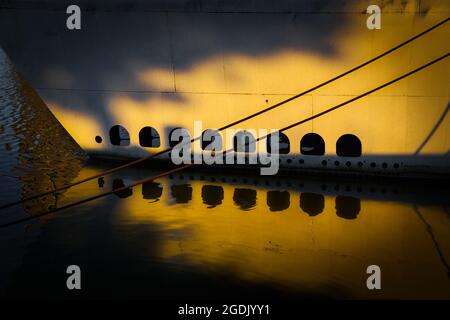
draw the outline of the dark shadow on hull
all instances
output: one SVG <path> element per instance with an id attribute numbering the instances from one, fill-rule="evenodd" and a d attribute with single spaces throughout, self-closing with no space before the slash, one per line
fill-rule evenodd
<path id="1" fill-rule="evenodd" d="M 242 2 L 172 1 L 168 4 L 160 1 L 136 1 L 136 5 L 122 6 L 117 2 L 103 1 L 102 5 L 96 5 L 96 1 L 87 1 L 82 5 L 82 30 L 72 31 L 65 28 L 67 15 L 64 11 L 71 1 L 45 1 L 37 3 L 16 1 L 0 7 L 0 44 L 22 73 L 40 93 L 45 100 L 61 103 L 68 96 L 81 112 L 87 113 L 103 126 L 103 132 L 107 132 L 114 119 L 107 108 L 110 94 L 115 91 L 140 101 L 149 97 L 139 92 L 160 94 L 160 88 L 143 84 L 138 78 L 138 73 L 153 68 L 167 70 L 174 73 L 174 84 L 168 91 L 176 91 L 176 73 L 187 70 L 211 57 L 233 54 L 254 57 L 266 56 L 283 50 L 304 51 L 331 58 L 337 54 L 333 39 L 338 32 L 347 25 L 347 16 L 342 14 L 330 15 L 328 10 L 340 12 L 340 6 L 330 6 L 327 1 L 291 1 L 284 0 L 271 3 L 254 1 L 248 4 Z M 165 99 L 183 99 L 182 95 L 170 94 L 161 96 Z M 318 14 L 309 14 L 312 10 Z M 25 10 L 29 6 L 32 10 Z"/>
<path id="2" fill-rule="evenodd" d="M 431 139 L 435 133 L 439 128 L 446 117 L 448 112 L 450 108 L 450 102 L 449 102 L 443 112 L 438 119 L 436 123 L 433 127 L 430 132 L 418 148 L 414 154 L 417 155 L 421 152 L 421 151 L 427 144 Z"/>

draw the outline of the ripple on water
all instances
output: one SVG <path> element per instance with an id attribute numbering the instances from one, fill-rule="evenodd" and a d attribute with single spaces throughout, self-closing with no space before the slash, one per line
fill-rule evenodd
<path id="1" fill-rule="evenodd" d="M 4 203 L 34 195 L 68 183 L 76 177 L 82 165 L 85 155 L 82 150 L 53 115 L 31 86 L 20 76 L 4 53 L 0 50 L 0 156 L 1 160 L 0 165 L 0 201 Z M 24 209 L 29 214 L 34 214 L 42 211 L 55 204 L 55 196 L 51 195 L 45 198 L 28 202 Z"/>

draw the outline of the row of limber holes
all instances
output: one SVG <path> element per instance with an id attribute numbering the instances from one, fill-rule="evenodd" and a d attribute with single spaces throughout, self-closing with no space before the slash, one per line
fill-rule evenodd
<path id="1" fill-rule="evenodd" d="M 350 161 L 346 161 L 342 163 L 338 160 L 333 161 L 327 160 L 322 160 L 320 164 L 324 167 L 326 167 L 330 164 L 332 166 L 336 167 L 340 167 L 341 165 L 349 168 L 355 165 L 360 168 L 364 168 L 366 166 L 365 161 L 358 161 L 357 163 L 353 163 Z M 370 168 L 374 168 L 380 167 L 384 169 L 388 169 L 390 165 L 386 162 L 382 162 L 380 166 L 375 162 L 371 161 L 368 165 Z M 394 163 L 390 166 L 395 169 L 399 169 L 400 168 L 400 164 L 398 163 Z M 287 164 L 293 164 L 295 163 L 295 159 L 287 159 L 285 160 Z M 305 163 L 304 159 L 300 159 L 296 162 L 301 165 L 304 165 Z M 283 162 L 282 158 L 279 162 Z"/>
<path id="2" fill-rule="evenodd" d="M 333 161 L 323 159 L 320 164 L 324 167 L 330 166 L 339 167 L 341 166 L 349 168 L 357 166 L 359 168 L 363 168 L 368 166 L 374 169 L 381 167 L 382 169 L 386 169 L 390 168 L 399 169 L 401 165 L 396 162 L 390 165 L 386 162 L 382 162 L 380 165 L 376 162 L 373 161 L 368 164 L 364 163 L 367 161 L 359 161 L 355 163 L 348 161 L 342 162 L 338 160 Z M 288 158 L 287 159 L 279 158 L 279 164 L 285 164 L 289 165 L 296 166 L 296 164 L 303 165 L 307 164 L 304 159 Z M 246 165 L 250 162 L 247 156 L 245 160 Z M 194 155 L 191 154 L 191 160 L 194 161 Z M 171 157 L 170 151 L 166 157 Z M 259 163 L 259 159 L 255 159 L 258 165 Z M 238 156 L 234 155 L 235 159 Z M 225 164 L 225 158 L 224 161 Z"/>
<path id="3" fill-rule="evenodd" d="M 352 134 L 344 134 L 336 141 L 336 155 L 344 157 L 359 157 L 362 153 L 362 144 L 359 138 Z M 325 152 L 325 141 L 318 133 L 308 133 L 301 138 L 300 145 L 300 151 L 302 155 L 324 156 Z M 254 137 L 251 132 L 243 130 L 238 132 L 234 136 L 234 151 L 250 153 L 255 151 Z M 157 148 L 161 146 L 160 136 L 156 129 L 152 127 L 143 127 L 139 133 L 139 142 L 142 147 Z M 118 146 L 130 146 L 130 137 L 128 132 L 122 125 L 116 125 L 110 128 L 109 134 L 111 144 Z M 203 150 L 210 150 L 211 140 L 205 141 L 203 138 L 207 132 L 214 140 L 219 139 L 222 146 L 222 136 L 217 132 L 209 129 L 202 132 L 202 141 L 201 146 Z M 289 139 L 285 134 L 280 132 L 279 135 L 279 154 L 290 154 L 290 143 Z M 181 129 L 185 131 L 184 135 L 191 137 L 187 129 L 175 128 L 169 133 L 169 138 L 175 129 Z M 271 153 L 271 146 L 270 139 L 267 139 L 267 150 Z M 95 136 L 96 143 L 102 143 L 103 139 L 99 136 Z M 169 140 L 169 146 L 172 147 L 177 143 Z M 338 161 L 334 165 L 339 166 Z M 328 164 L 321 163 L 325 166 Z"/>

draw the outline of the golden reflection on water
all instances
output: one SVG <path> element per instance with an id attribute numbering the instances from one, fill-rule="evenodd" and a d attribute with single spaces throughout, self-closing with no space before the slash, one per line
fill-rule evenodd
<path id="1" fill-rule="evenodd" d="M 155 243 L 139 244 L 148 247 L 148 253 L 154 259 L 170 265 L 180 264 L 192 269 L 219 275 L 222 270 L 228 270 L 237 278 L 250 283 L 264 283 L 280 289 L 294 292 L 300 288 L 316 294 L 335 294 L 339 297 L 360 298 L 450 298 L 450 281 L 447 260 L 450 256 L 450 220 L 445 201 L 426 204 L 404 201 L 398 194 L 408 197 L 408 191 L 384 186 L 360 186 L 356 184 L 328 184 L 324 191 L 322 183 L 291 179 L 262 179 L 253 177 L 205 175 L 201 173 L 181 173 L 115 194 L 116 204 L 110 210 L 113 225 L 121 230 L 126 226 L 133 228 L 149 225 L 149 233 L 157 225 L 162 232 L 156 249 Z M 139 176 L 151 176 L 143 169 L 122 173 L 126 178 L 122 180 L 120 176 L 107 177 L 90 185 L 89 194 L 95 189 L 104 191 L 127 184 Z M 369 291 L 366 287 L 366 267 L 374 263 L 382 268 L 382 291 Z M 65 202 L 82 196 L 83 190 L 67 192 Z M 93 206 L 97 208 L 115 201 L 110 199 Z"/>

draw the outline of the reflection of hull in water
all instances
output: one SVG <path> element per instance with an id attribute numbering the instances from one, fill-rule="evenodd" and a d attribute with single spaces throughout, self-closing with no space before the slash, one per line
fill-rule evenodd
<path id="1" fill-rule="evenodd" d="M 370 183 L 366 180 L 360 182 L 322 181 L 276 177 L 257 177 L 250 175 L 209 175 L 203 172 L 188 171 L 158 179 L 152 183 L 135 187 L 132 191 L 85 204 L 75 212 L 55 214 L 43 227 L 41 236 L 30 246 L 21 246 L 29 256 L 40 258 L 20 260 L 20 276 L 14 279 L 24 279 L 16 295 L 43 296 L 64 297 L 68 290 L 58 291 L 60 281 L 56 280 L 47 292 L 42 293 L 42 286 L 36 285 L 32 291 L 24 290 L 32 278 L 47 283 L 50 276 L 45 272 L 37 278 L 35 270 L 47 270 L 44 266 L 52 266 L 55 271 L 66 266 L 75 258 L 82 265 L 89 265 L 94 273 L 96 290 L 86 293 L 91 297 L 129 297 L 129 292 L 138 297 L 171 299 L 174 292 L 180 292 L 185 296 L 206 297 L 233 297 L 250 283 L 257 287 L 249 296 L 274 297 L 265 290 L 261 291 L 261 285 L 279 288 L 285 293 L 282 297 L 310 297 L 323 292 L 334 298 L 374 298 L 373 292 L 365 286 L 367 265 L 380 265 L 389 284 L 375 298 L 449 298 L 449 284 L 445 259 L 449 258 L 448 207 L 448 197 L 437 200 L 443 189 L 437 188 L 436 199 L 422 201 L 415 195 L 416 191 L 426 199 L 425 192 L 418 191 L 422 184 L 408 185 Z M 105 178 L 98 183 L 88 183 L 67 191 L 58 204 L 76 201 L 94 193 L 108 191 L 114 183 L 118 185 L 153 175 L 157 171 L 141 168 L 128 168 Z M 115 269 L 105 272 L 104 261 L 124 261 L 120 266 L 120 287 L 113 290 L 105 284 L 119 272 Z M 98 167 L 87 163 L 76 180 L 106 170 L 103 160 Z M 163 291 L 157 290 L 149 297 L 148 288 L 157 283 L 159 279 L 164 279 Z M 37 255 L 49 248 L 65 257 L 54 262 L 54 255 Z M 197 274 L 214 275 L 215 280 L 192 277 L 192 269 Z M 338 197 L 353 197 L 352 203 L 336 201 Z M 350 203 L 361 204 L 355 219 L 347 219 L 359 207 Z M 195 290 L 182 279 L 195 279 Z M 289 206 L 285 205 L 286 192 L 289 192 Z M 234 279 L 238 286 L 230 286 L 229 279 Z M 212 287 L 204 288 L 203 282 L 213 283 Z M 321 183 L 327 185 L 327 191 L 322 192 Z M 271 211 L 270 206 L 287 209 Z M 423 187 L 433 196 L 432 188 Z M 416 205 L 425 223 L 415 210 Z M 442 263 L 439 254 L 439 247 L 442 253 Z M 168 284 L 166 279 L 176 279 Z M 93 260 L 92 252 L 98 253 Z M 363 190 L 358 193 L 358 184 Z"/>
<path id="2" fill-rule="evenodd" d="M 413 0 L 402 4 L 388 4 L 382 7 L 382 30 L 370 31 L 365 26 L 367 15 L 362 14 L 371 1 L 346 1 L 336 4 L 282 1 L 275 6 L 269 2 L 243 7 L 229 7 L 225 4 L 207 4 L 192 7 L 192 2 L 178 0 L 168 7 L 155 1 L 148 3 L 137 1 L 128 7 L 118 6 L 113 1 L 106 7 L 98 1 L 90 1 L 89 10 L 83 10 L 81 31 L 65 30 L 64 5 L 41 6 L 40 10 L 4 9 L 0 12 L 0 43 L 19 69 L 38 91 L 51 110 L 80 145 L 92 155 L 101 157 L 138 158 L 168 147 L 170 130 L 177 127 L 187 128 L 194 136 L 194 120 L 203 120 L 203 129 L 220 127 L 287 98 L 334 76 L 392 47 L 447 17 L 450 11 L 448 4 L 440 3 L 418 6 Z M 290 142 L 290 153 L 281 157 L 281 166 L 290 169 L 305 168 L 309 170 L 401 175 L 448 174 L 450 142 L 448 133 L 450 122 L 447 116 L 449 105 L 449 63 L 448 59 L 411 77 L 336 111 L 285 132 Z M 322 111 L 417 67 L 449 51 L 448 28 L 446 24 L 411 44 L 365 68 L 319 90 L 234 128 L 277 129 Z M 344 146 L 352 157 L 339 156 L 338 140 L 347 133 L 355 136 L 361 143 L 361 155 L 350 147 Z M 323 147 L 318 139 L 311 139 L 301 146 L 300 141 L 311 132 L 320 135 L 324 142 Z M 155 128 L 145 131 L 151 144 L 144 143 L 139 137 L 144 127 Z M 233 141 L 223 138 L 228 150 Z M 7 30 L 20 30 L 11 38 Z M 127 131 L 111 129 L 119 124 Z M 150 139 L 156 131 L 159 137 Z"/>
<path id="3" fill-rule="evenodd" d="M 342 214 L 343 218 L 357 215 L 360 201 L 393 201 L 415 205 L 438 206 L 444 207 L 450 205 L 448 185 L 433 182 L 427 183 L 413 183 L 406 181 L 383 181 L 352 179 L 344 179 L 330 177 L 326 179 L 316 179 L 312 176 L 303 178 L 293 178 L 283 175 L 276 178 L 268 177 L 256 177 L 250 174 L 224 174 L 208 173 L 189 170 L 187 172 L 171 174 L 165 183 L 161 185 L 160 180 L 143 183 L 141 190 L 141 197 L 151 203 L 163 200 L 176 204 L 188 204 L 195 198 L 201 198 L 204 205 L 211 209 L 231 202 L 238 208 L 245 211 L 254 209 L 258 206 L 267 206 L 270 211 L 281 211 L 288 210 L 293 202 L 299 202 L 301 210 L 313 217 L 324 210 L 323 203 L 324 196 L 335 198 L 335 208 L 337 212 L 352 212 L 356 214 Z M 98 182 L 99 188 L 120 188 L 139 178 L 141 170 L 135 169 L 124 175 L 117 174 L 110 178 L 100 178 Z M 128 198 L 134 194 L 131 188 L 114 194 L 120 198 Z M 232 197 L 229 192 L 227 197 L 224 192 L 224 188 L 232 189 Z M 89 164 L 95 166 L 95 161 Z"/>
<path id="4" fill-rule="evenodd" d="M 311 274 L 302 272 L 285 272 L 289 270 L 303 270 L 307 266 L 315 266 L 311 270 L 335 269 L 348 271 L 352 263 L 367 266 L 376 261 L 385 266 L 391 263 L 399 268 L 399 261 L 406 265 L 414 253 L 433 263 L 434 272 L 425 272 L 440 277 L 447 288 L 448 257 L 447 242 L 448 234 L 443 226 L 448 223 L 448 185 L 393 182 L 341 179 L 303 179 L 288 177 L 257 177 L 250 175 L 220 175 L 194 171 L 187 171 L 157 180 L 116 195 L 121 201 L 109 201 L 117 204 L 115 220 L 134 228 L 137 224 L 141 225 L 157 223 L 161 229 L 169 231 L 160 252 L 162 257 L 170 260 L 184 258 L 200 269 L 208 260 L 208 270 L 216 264 L 237 267 L 245 275 L 270 273 L 273 277 L 273 269 L 267 267 L 276 260 L 281 278 L 291 280 L 282 283 L 295 284 L 302 278 L 318 280 Z M 112 184 L 122 181 L 125 185 L 144 176 L 153 175 L 142 168 L 133 168 L 106 178 L 103 182 L 103 188 L 110 189 Z M 364 285 L 362 294 L 368 294 Z M 236 257 L 250 257 L 242 260 Z M 344 277 L 348 282 L 352 277 Z"/>

